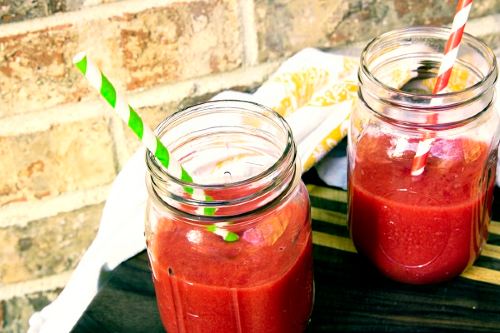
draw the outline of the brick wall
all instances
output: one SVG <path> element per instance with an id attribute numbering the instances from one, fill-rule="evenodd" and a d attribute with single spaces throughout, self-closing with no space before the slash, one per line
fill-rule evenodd
<path id="1" fill-rule="evenodd" d="M 0 175 L 0 332 L 24 332 L 29 316 L 53 299 L 65 284 L 72 270 L 95 235 L 100 215 L 110 184 L 130 155 L 138 146 L 137 141 L 72 67 L 71 58 L 78 50 L 87 50 L 113 81 L 130 95 L 130 101 L 153 127 L 163 118 L 179 108 L 203 100 L 224 89 L 248 90 L 255 87 L 274 71 L 284 58 L 307 46 L 330 48 L 359 47 L 372 37 L 394 28 L 422 24 L 443 25 L 451 22 L 455 1 L 407 0 L 350 0 L 274 0 L 181 0 L 177 1 L 139 0 L 110 1 L 102 0 L 0 0 Z M 500 47 L 500 0 L 475 1 L 468 30 L 486 41 L 494 48 Z"/>

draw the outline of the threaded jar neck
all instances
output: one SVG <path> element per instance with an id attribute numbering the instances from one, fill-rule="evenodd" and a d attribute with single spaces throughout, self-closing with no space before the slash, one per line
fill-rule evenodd
<path id="1" fill-rule="evenodd" d="M 360 85 L 359 95 L 361 102 L 378 115 L 400 124 L 416 127 L 451 126 L 455 124 L 474 119 L 477 115 L 488 108 L 494 98 L 494 87 L 498 73 L 495 55 L 483 42 L 468 34 L 464 34 L 461 43 L 448 90 L 432 96 L 433 78 L 437 76 L 438 70 L 443 57 L 444 48 L 450 32 L 450 28 L 426 27 L 414 27 L 389 32 L 372 40 L 362 52 L 360 68 L 358 73 Z M 438 121 L 429 123 L 430 116 Z"/>
<path id="2" fill-rule="evenodd" d="M 187 183 L 167 173 L 154 156 L 148 151 L 146 155 L 146 163 L 149 172 L 146 179 L 150 196 L 157 204 L 166 205 L 184 215 L 189 215 L 194 219 L 198 218 L 220 220 L 245 215 L 277 203 L 285 197 L 297 183 L 301 174 L 299 165 L 296 161 L 297 152 L 290 127 L 279 114 L 263 106 L 250 102 L 225 100 L 209 102 L 196 105 L 175 113 L 163 121 L 156 129 L 156 133 L 169 150 L 171 155 L 180 162 L 193 178 L 194 183 Z M 197 192 L 209 196 L 210 200 L 186 195 L 185 186 L 193 188 Z"/>

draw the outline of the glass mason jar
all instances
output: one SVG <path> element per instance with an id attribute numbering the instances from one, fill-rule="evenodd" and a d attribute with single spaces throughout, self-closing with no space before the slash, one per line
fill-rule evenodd
<path id="1" fill-rule="evenodd" d="M 146 157 L 148 172 L 146 181 L 149 194 L 146 223 L 147 247 L 161 319 L 168 332 L 302 332 L 306 327 L 312 310 L 313 286 L 310 204 L 307 190 L 301 180 L 301 170 L 290 127 L 277 113 L 257 104 L 240 101 L 216 101 L 197 105 L 176 113 L 162 122 L 156 131 L 172 154 L 192 176 L 194 183 L 186 183 L 166 173 L 150 152 Z M 188 195 L 187 187 L 205 196 Z"/>
<path id="2" fill-rule="evenodd" d="M 416 27 L 386 33 L 370 42 L 362 52 L 359 74 L 359 102 L 352 115 L 348 146 L 349 170 L 349 227 L 354 244 L 359 252 L 370 259 L 383 274 L 398 281 L 415 284 L 433 283 L 451 278 L 460 274 L 476 259 L 487 237 L 490 218 L 499 138 L 499 115 L 494 109 L 494 84 L 497 78 L 496 58 L 483 42 L 465 33 L 447 90 L 437 95 L 431 94 L 449 32 L 447 28 Z M 432 140 L 422 175 L 411 176 L 412 162 L 419 144 L 426 137 Z"/>

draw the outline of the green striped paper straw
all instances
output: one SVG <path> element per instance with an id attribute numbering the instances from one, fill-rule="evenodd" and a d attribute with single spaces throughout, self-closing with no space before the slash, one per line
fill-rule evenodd
<path id="1" fill-rule="evenodd" d="M 150 150 L 165 168 L 168 173 L 186 182 L 192 183 L 193 179 L 177 160 L 171 157 L 168 150 L 132 107 L 128 104 L 123 96 L 117 92 L 113 85 L 86 54 L 85 52 L 79 52 L 73 59 L 73 63 L 86 78 L 91 86 L 97 90 L 105 101 L 117 112 L 120 117 L 138 137 L 148 150 Z M 220 236 L 226 241 L 231 242 L 239 240 L 239 235 L 214 225 L 207 227 L 207 230 Z M 204 191 L 185 185 L 184 190 L 194 198 L 209 201 L 214 200 L 209 196 L 205 195 Z M 215 209 L 205 207 L 203 212 L 207 215 L 215 215 Z"/>
<path id="2" fill-rule="evenodd" d="M 221 237 L 226 241 L 228 242 L 232 242 L 236 241 L 240 238 L 239 237 L 236 233 L 230 232 L 226 229 L 224 227 L 232 224 L 229 222 L 219 222 L 221 223 L 216 223 L 212 225 L 207 226 L 206 228 L 208 231 L 213 233 Z"/>

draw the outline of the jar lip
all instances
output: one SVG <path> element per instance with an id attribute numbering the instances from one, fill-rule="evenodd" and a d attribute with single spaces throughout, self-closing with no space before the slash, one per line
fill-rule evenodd
<path id="1" fill-rule="evenodd" d="M 400 95 L 404 97 L 430 99 L 438 97 L 441 98 L 456 96 L 470 92 L 480 87 L 489 80 L 492 75 L 497 72 L 497 64 L 496 57 L 492 50 L 482 41 L 468 33 L 464 32 L 461 43 L 466 42 L 473 44 L 481 49 L 483 57 L 488 61 L 489 69 L 488 73 L 481 78 L 478 82 L 459 91 L 434 94 L 423 94 L 404 91 L 391 87 L 382 82 L 374 76 L 368 68 L 367 59 L 366 55 L 381 41 L 388 39 L 392 39 L 408 35 L 421 35 L 433 33 L 438 37 L 443 37 L 443 40 L 447 40 L 452 28 L 444 27 L 415 26 L 415 27 L 403 28 L 387 32 L 371 40 L 362 51 L 361 56 L 360 71 L 371 81 L 383 89 Z M 496 79 L 490 84 L 494 86 Z"/>
<path id="2" fill-rule="evenodd" d="M 247 185 L 265 178 L 272 174 L 273 170 L 277 168 L 285 162 L 291 153 L 293 153 L 292 161 L 295 161 L 296 154 L 295 144 L 292 131 L 289 125 L 283 117 L 278 113 L 270 108 L 258 103 L 251 101 L 228 99 L 203 102 L 192 105 L 175 112 L 163 120 L 154 130 L 155 134 L 161 137 L 162 132 L 168 124 L 181 118 L 198 111 L 202 108 L 204 110 L 215 109 L 219 112 L 228 112 L 238 110 L 242 110 L 251 111 L 249 107 L 255 107 L 269 113 L 274 119 L 267 116 L 271 121 L 281 127 L 287 133 L 286 146 L 283 150 L 279 158 L 271 165 L 261 172 L 248 178 L 228 183 L 204 184 L 199 184 L 195 182 L 187 182 L 166 172 L 162 172 L 163 181 L 171 181 L 181 186 L 188 186 L 204 190 L 211 190 L 235 187 Z M 146 164 L 150 173 L 156 174 L 150 164 L 151 162 L 156 170 L 164 170 L 151 151 L 146 150 Z"/>
<path id="3" fill-rule="evenodd" d="M 300 169 L 297 164 L 293 169 L 292 179 L 281 193 L 263 206 L 260 206 L 251 210 L 240 212 L 230 215 L 200 215 L 196 213 L 190 213 L 169 204 L 165 202 L 155 190 L 150 181 L 146 180 L 146 184 L 148 191 L 153 190 L 154 195 L 149 198 L 157 204 L 164 205 L 168 205 L 171 212 L 178 216 L 182 217 L 184 222 L 194 225 L 205 225 L 208 223 L 217 223 L 230 221 L 233 225 L 238 224 L 239 227 L 248 223 L 248 218 L 252 217 L 256 214 L 264 213 L 286 201 L 291 196 L 299 181 L 301 181 Z M 207 207 L 211 207 L 211 205 L 207 205 Z"/>

